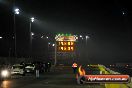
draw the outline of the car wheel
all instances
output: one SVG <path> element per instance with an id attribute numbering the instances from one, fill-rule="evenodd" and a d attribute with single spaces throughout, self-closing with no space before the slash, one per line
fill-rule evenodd
<path id="1" fill-rule="evenodd" d="M 86 78 L 83 76 L 79 76 L 77 82 L 79 84 L 85 84 L 86 82 Z"/>

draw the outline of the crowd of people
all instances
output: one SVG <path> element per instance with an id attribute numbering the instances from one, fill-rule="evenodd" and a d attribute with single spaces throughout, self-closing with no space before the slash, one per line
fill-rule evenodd
<path id="1" fill-rule="evenodd" d="M 35 69 L 40 71 L 41 72 L 50 72 L 51 67 L 51 63 L 49 62 L 42 63 L 38 62 L 34 63 L 35 65 Z"/>
<path id="2" fill-rule="evenodd" d="M 35 65 L 35 69 L 36 77 L 38 78 L 40 73 L 45 72 L 50 72 L 51 67 L 51 63 L 50 62 L 40 63 L 36 62 Z"/>

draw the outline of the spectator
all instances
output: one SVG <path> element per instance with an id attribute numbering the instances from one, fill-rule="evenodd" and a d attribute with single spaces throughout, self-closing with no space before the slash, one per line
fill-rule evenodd
<path id="1" fill-rule="evenodd" d="M 78 65 L 76 65 L 78 64 L 74 62 L 72 65 L 74 75 L 75 73 L 76 75 Z"/>
<path id="2" fill-rule="evenodd" d="M 35 65 L 36 74 L 36 78 L 39 78 L 39 68 L 40 70 L 39 65 L 37 62 Z"/>
<path id="3" fill-rule="evenodd" d="M 48 64 L 48 69 L 47 69 L 49 73 L 51 68 L 51 63 L 50 62 L 46 63 Z"/>

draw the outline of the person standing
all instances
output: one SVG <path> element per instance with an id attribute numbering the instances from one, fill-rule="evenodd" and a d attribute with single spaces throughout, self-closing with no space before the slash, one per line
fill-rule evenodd
<path id="1" fill-rule="evenodd" d="M 43 63 L 43 72 L 45 72 L 45 67 L 46 69 L 45 63 Z"/>
<path id="2" fill-rule="evenodd" d="M 51 67 L 51 63 L 50 62 L 46 63 L 48 64 L 48 70 L 46 71 L 50 72 Z"/>
<path id="3" fill-rule="evenodd" d="M 74 62 L 72 65 L 74 75 L 77 71 L 77 67 L 78 67 L 77 63 Z"/>
<path id="4" fill-rule="evenodd" d="M 36 78 L 39 78 L 39 64 L 37 62 L 35 66 L 36 74 Z"/>

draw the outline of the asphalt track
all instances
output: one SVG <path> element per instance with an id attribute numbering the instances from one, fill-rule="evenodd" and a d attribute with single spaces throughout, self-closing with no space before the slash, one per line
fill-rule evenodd
<path id="1" fill-rule="evenodd" d="M 124 85 L 116 84 L 110 84 L 112 85 L 106 84 L 87 84 L 81 85 L 77 84 L 76 77 L 76 75 L 72 73 L 72 69 L 69 67 L 58 67 L 60 68 L 52 69 L 51 72 L 43 73 L 41 73 L 39 78 L 37 78 L 36 79 L 35 74 L 31 74 L 24 76 L 12 76 L 12 78 L 10 79 L 5 80 L 0 82 L 1 84 L 0 83 L 0 88 L 130 88 L 128 87 L 127 86 L 123 84 Z"/>

